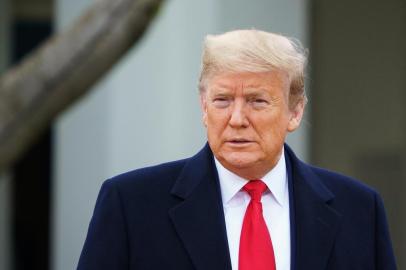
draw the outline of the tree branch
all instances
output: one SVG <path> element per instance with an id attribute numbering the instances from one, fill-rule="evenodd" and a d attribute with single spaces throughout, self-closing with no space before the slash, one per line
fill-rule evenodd
<path id="1" fill-rule="evenodd" d="M 57 115 L 88 91 L 92 85 L 105 75 L 108 71 L 142 35 L 158 10 L 162 0 L 99 0 L 87 10 L 68 31 L 59 34 L 50 39 L 20 64 L 3 75 L 0 79 L 0 170 L 11 165 L 35 139 L 42 131 L 50 125 Z"/>

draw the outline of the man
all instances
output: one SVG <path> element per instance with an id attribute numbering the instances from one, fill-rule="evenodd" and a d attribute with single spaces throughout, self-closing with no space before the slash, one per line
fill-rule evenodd
<path id="1" fill-rule="evenodd" d="M 254 30 L 238 30 L 215 36 L 208 36 L 205 42 L 199 88 L 204 124 L 207 128 L 208 144 L 196 155 L 190 158 L 128 172 L 106 181 L 102 186 L 77 269 L 199 269 L 203 270 L 226 269 L 245 270 L 282 269 L 366 269 L 392 270 L 396 268 L 382 201 L 374 190 L 348 177 L 310 166 L 300 161 L 284 142 L 287 134 L 297 129 L 301 121 L 306 101 L 304 89 L 304 70 L 306 59 L 302 49 L 291 40 L 283 36 Z"/>

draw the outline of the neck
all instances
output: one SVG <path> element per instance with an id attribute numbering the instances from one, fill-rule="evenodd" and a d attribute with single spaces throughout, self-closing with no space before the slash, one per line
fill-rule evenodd
<path id="1" fill-rule="evenodd" d="M 257 168 L 251 168 L 253 167 L 247 168 L 237 168 L 228 166 L 224 164 L 222 164 L 225 168 L 237 175 L 245 179 L 249 180 L 260 179 L 268 173 L 273 168 L 268 169 L 262 168 L 263 169 Z"/>
<path id="2" fill-rule="evenodd" d="M 225 161 L 223 160 L 218 159 L 222 166 L 233 173 L 245 179 L 250 180 L 261 179 L 276 166 L 281 156 L 279 156 L 275 161 L 270 164 L 254 164 L 250 166 L 243 166 L 239 167 L 237 166 L 233 166 Z"/>

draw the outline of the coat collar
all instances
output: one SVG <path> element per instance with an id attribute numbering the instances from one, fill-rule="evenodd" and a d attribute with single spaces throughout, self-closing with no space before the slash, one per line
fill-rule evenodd
<path id="1" fill-rule="evenodd" d="M 218 177 L 215 167 L 212 153 L 207 143 L 202 150 L 188 161 L 172 189 L 171 193 L 176 196 L 184 200 L 168 212 L 177 232 L 185 247 L 194 265 L 197 270 L 218 269 L 231 269 L 231 264 L 228 246 L 224 215 Z"/>
<path id="2" fill-rule="evenodd" d="M 231 265 L 220 189 L 218 176 L 210 148 L 207 143 L 200 152 L 187 161 L 171 191 L 173 195 L 183 199 L 181 203 L 170 209 L 169 214 L 176 230 L 197 270 L 210 269 L 231 269 Z M 320 270 L 326 268 L 330 252 L 333 246 L 335 236 L 339 227 L 340 214 L 329 205 L 334 199 L 334 195 L 322 182 L 309 166 L 299 160 L 289 147 L 285 144 L 285 156 L 288 167 L 291 186 L 290 192 L 291 200 L 291 227 L 296 229 L 292 232 L 292 237 L 296 237 L 292 246 L 293 265 L 295 270 L 307 269 Z"/>
<path id="3" fill-rule="evenodd" d="M 295 256 L 294 266 L 296 270 L 308 269 L 319 270 L 326 269 L 328 261 L 340 223 L 341 214 L 331 207 L 331 204 L 334 200 L 334 195 L 323 183 L 321 178 L 315 174 L 312 168 L 299 160 L 288 146 L 285 145 L 286 156 L 290 167 L 290 173 L 292 188 L 290 194 L 294 207 L 291 211 L 294 211 L 294 223 L 295 244 L 291 254 Z"/>

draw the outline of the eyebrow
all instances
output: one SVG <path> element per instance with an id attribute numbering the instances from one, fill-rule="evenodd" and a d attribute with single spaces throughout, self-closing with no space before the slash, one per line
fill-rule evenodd
<path id="1" fill-rule="evenodd" d="M 232 96 L 230 93 L 221 92 L 219 93 L 215 93 L 210 96 L 210 98 L 228 98 Z"/>
<path id="2" fill-rule="evenodd" d="M 245 89 L 247 97 L 248 96 L 264 96 L 268 95 L 268 91 L 264 88 L 260 87 L 257 87 L 253 88 L 247 88 Z"/>
<path id="3" fill-rule="evenodd" d="M 266 93 L 262 92 L 256 92 L 252 93 L 248 93 L 243 96 L 250 97 L 263 97 L 267 96 Z"/>
<path id="4" fill-rule="evenodd" d="M 212 95 L 231 95 L 229 94 L 233 91 L 229 88 L 221 87 L 213 87 L 212 90 L 216 91 L 213 93 L 212 91 Z"/>

